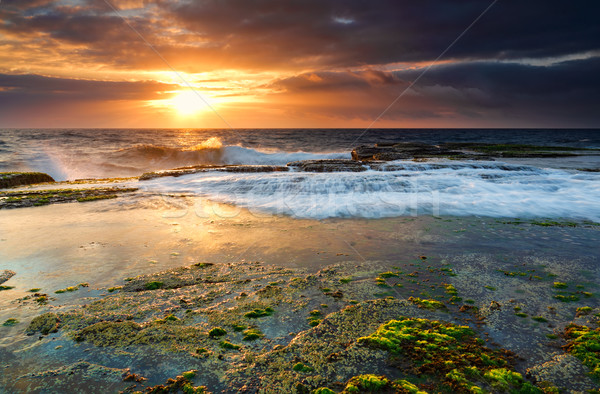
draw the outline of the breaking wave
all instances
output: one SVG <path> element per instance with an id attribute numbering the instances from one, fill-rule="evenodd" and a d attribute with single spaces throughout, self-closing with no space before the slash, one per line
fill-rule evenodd
<path id="1" fill-rule="evenodd" d="M 445 215 L 475 215 L 497 217 L 556 217 L 585 219 L 600 222 L 600 175 L 513 165 L 499 162 L 462 162 L 416 163 L 406 162 L 391 162 L 386 170 L 358 172 L 312 173 L 298 171 L 263 173 L 237 173 L 207 172 L 173 178 L 169 177 L 157 179 L 142 185 L 150 190 L 161 192 L 188 192 L 214 201 L 246 207 L 257 212 L 288 215 L 299 218 L 363 217 L 374 218 L 422 214 Z"/>
<path id="2" fill-rule="evenodd" d="M 351 158 L 349 153 L 315 153 L 299 151 L 295 152 L 275 151 L 266 151 L 235 145 L 224 145 L 217 137 L 212 137 L 196 145 L 184 147 L 173 147 L 143 144 L 105 152 L 80 156 L 71 153 L 52 151 L 46 151 L 44 157 L 35 159 L 39 164 L 36 169 L 48 173 L 58 180 L 82 178 L 116 177 L 137 176 L 145 172 L 199 165 L 284 165 L 288 162 L 302 160 Z"/>

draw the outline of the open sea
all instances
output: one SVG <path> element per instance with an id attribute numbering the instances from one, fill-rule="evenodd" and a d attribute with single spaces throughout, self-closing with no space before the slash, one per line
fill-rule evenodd
<path id="1" fill-rule="evenodd" d="M 207 172 L 177 177 L 166 177 L 143 182 L 132 180 L 140 189 L 153 193 L 185 193 L 266 213 L 302 218 L 356 217 L 375 218 L 423 214 L 527 218 L 537 217 L 600 221 L 600 173 L 580 169 L 600 169 L 600 151 L 583 156 L 551 159 L 512 159 L 489 161 L 434 160 L 423 163 L 404 161 L 397 171 L 307 173 L 299 171 L 255 173 Z M 146 172 L 186 166 L 213 164 L 283 165 L 298 160 L 350 158 L 351 149 L 359 145 L 370 145 L 381 142 L 474 142 L 549 145 L 600 149 L 600 130 L 466 129 L 376 129 L 365 132 L 361 129 L 155 129 L 0 129 L 0 171 L 41 171 L 49 174 L 59 181 L 86 178 L 106 178 L 138 176 Z"/>

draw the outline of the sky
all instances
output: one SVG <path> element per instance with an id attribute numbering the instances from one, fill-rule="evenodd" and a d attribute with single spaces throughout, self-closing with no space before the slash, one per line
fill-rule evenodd
<path id="1" fill-rule="evenodd" d="M 600 1 L 529 0 L 424 0 L 420 1 L 360 0 L 0 0 L 0 128 L 78 127 L 193 128 L 400 127 L 475 127 L 600 128 Z"/>

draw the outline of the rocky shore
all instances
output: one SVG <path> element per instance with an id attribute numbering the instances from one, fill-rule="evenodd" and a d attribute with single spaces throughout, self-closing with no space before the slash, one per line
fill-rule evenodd
<path id="1" fill-rule="evenodd" d="M 219 264 L 199 263 L 149 275 L 125 279 L 123 283 L 107 289 L 106 295 L 75 310 L 42 313 L 23 329 L 27 335 L 39 337 L 38 349 L 68 357 L 85 349 L 87 364 L 76 362 L 51 371 L 36 370 L 15 377 L 15 387 L 30 390 L 55 390 L 93 383 L 95 388 L 126 392 L 198 392 L 236 392 L 347 393 L 364 392 L 431 393 L 449 391 L 461 393 L 508 392 L 546 393 L 581 392 L 600 387 L 596 345 L 600 335 L 597 283 L 583 278 L 552 260 L 529 259 L 522 264 L 504 263 L 482 255 L 443 259 L 420 256 L 401 262 L 386 272 L 377 261 L 339 263 L 325 267 L 315 274 L 254 262 Z M 149 360 L 173 360 L 150 368 Z M 35 301 L 35 295 L 22 300 L 23 306 Z M 61 349 L 50 351 L 44 343 Z M 54 294 L 47 302 L 59 302 Z M 478 270 L 476 280 L 471 271 Z"/>

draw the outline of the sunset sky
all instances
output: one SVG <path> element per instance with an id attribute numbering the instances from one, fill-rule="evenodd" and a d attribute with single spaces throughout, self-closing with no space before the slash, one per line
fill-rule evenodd
<path id="1" fill-rule="evenodd" d="M 600 127 L 600 3 L 596 1 L 441 1 L 207 0 L 0 0 L 0 127 L 235 127 L 493 127 Z M 401 93 L 405 92 L 376 123 L 372 123 Z M 410 90 L 406 88 L 422 75 Z"/>

